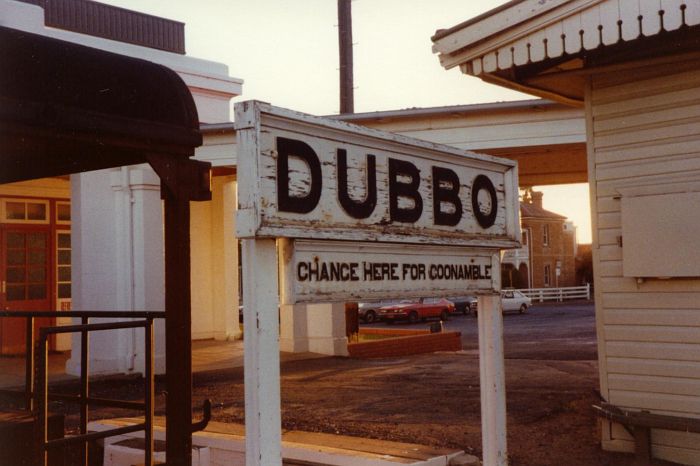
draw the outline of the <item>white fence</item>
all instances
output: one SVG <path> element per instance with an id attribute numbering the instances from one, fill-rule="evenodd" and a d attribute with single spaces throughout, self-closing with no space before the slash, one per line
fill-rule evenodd
<path id="1" fill-rule="evenodd" d="M 582 286 L 576 287 L 548 288 L 542 288 L 522 289 L 518 290 L 533 300 L 541 302 L 546 301 L 561 301 L 569 299 L 591 299 L 590 284 Z"/>

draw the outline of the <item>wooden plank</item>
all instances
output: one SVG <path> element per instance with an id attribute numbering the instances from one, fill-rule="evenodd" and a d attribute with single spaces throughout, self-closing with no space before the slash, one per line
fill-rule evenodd
<path id="1" fill-rule="evenodd" d="M 598 280 L 605 277 L 618 277 L 622 276 L 622 263 L 619 261 L 605 261 L 597 264 L 600 278 Z"/>
<path id="2" fill-rule="evenodd" d="M 622 162 L 627 162 L 631 164 L 649 159 L 654 159 L 677 155 L 687 154 L 689 157 L 696 150 L 700 139 L 700 128 L 683 136 L 674 139 L 671 144 L 668 140 L 653 141 L 649 141 L 624 147 L 600 148 L 596 150 L 597 164 L 602 167 L 608 164 L 618 164 Z"/>
<path id="3" fill-rule="evenodd" d="M 614 245 L 604 245 L 600 246 L 599 251 L 599 257 L 601 261 L 618 261 L 622 259 L 622 251 L 620 247 L 616 244 Z"/>
<path id="4" fill-rule="evenodd" d="M 655 445 L 679 448 L 690 449 L 694 451 L 697 456 L 695 457 L 700 459 L 700 434 L 661 429 L 654 429 L 652 437 Z"/>
<path id="5" fill-rule="evenodd" d="M 274 239 L 243 239 L 242 261 L 244 277 L 243 298 L 246 305 L 244 311 L 244 321 L 255 325 L 244 325 L 244 367 L 246 438 L 246 464 L 251 466 L 272 465 L 281 465 L 281 412 L 279 339 L 278 296 L 277 265 L 277 251 Z"/>
<path id="6" fill-rule="evenodd" d="M 666 377 L 631 374 L 618 374 L 612 373 L 608 375 L 608 383 L 611 390 L 642 392 L 650 394 L 658 394 L 681 395 L 695 397 L 700 391 L 700 379 L 683 378 L 675 377 Z"/>
<path id="7" fill-rule="evenodd" d="M 623 102 L 629 99 L 639 98 L 646 94 L 654 95 L 697 86 L 698 77 L 693 75 L 693 70 L 696 70 L 700 61 L 700 56 L 697 52 L 693 53 L 661 58 L 659 62 L 653 63 L 658 66 L 650 66 L 649 62 L 638 63 L 623 72 L 619 69 L 614 72 L 594 75 L 592 84 L 594 88 L 593 102 L 594 106 L 618 101 Z"/>
<path id="8" fill-rule="evenodd" d="M 700 327 L 700 310 L 676 309 L 677 310 L 665 309 L 624 309 L 606 308 L 602 311 L 605 324 L 618 325 L 656 325 L 669 326 L 692 327 Z M 698 342 L 700 345 L 700 338 Z"/>
<path id="9" fill-rule="evenodd" d="M 597 211 L 599 214 L 604 213 L 615 213 L 621 211 L 621 205 L 619 197 L 605 197 L 597 199 Z"/>
<path id="10" fill-rule="evenodd" d="M 625 41 L 634 40 L 640 36 L 640 26 L 637 19 L 639 15 L 639 5 L 638 0 L 619 0 L 619 13 L 621 22 L 622 38 Z"/>
<path id="11" fill-rule="evenodd" d="M 658 360 L 617 357 L 607 357 L 608 374 L 626 374 L 646 376 L 654 376 L 666 378 L 687 378 L 700 379 L 700 361 L 688 361 Z"/>
<path id="12" fill-rule="evenodd" d="M 690 327 L 662 326 L 626 325 L 605 325 L 605 336 L 608 341 L 629 341 L 644 342 L 673 343 L 700 344 L 700 333 L 697 328 Z"/>
<path id="13" fill-rule="evenodd" d="M 599 246 L 619 246 L 619 238 L 622 234 L 621 229 L 619 228 L 608 228 L 604 229 L 599 229 Z"/>
<path id="14" fill-rule="evenodd" d="M 691 106 L 695 105 L 698 97 L 698 86 L 700 86 L 700 79 L 696 76 L 692 76 L 690 82 L 683 81 L 683 88 L 669 90 L 664 90 L 664 92 L 651 98 L 647 95 L 646 97 L 642 96 L 631 98 L 620 99 L 603 104 L 598 104 L 595 109 L 596 123 L 612 120 L 628 116 L 634 116 L 641 111 L 657 111 L 676 107 Z"/>
<path id="15" fill-rule="evenodd" d="M 700 361 L 700 345 L 695 344 L 673 343 L 626 341 L 614 341 L 606 340 L 605 345 L 607 357 L 614 357 L 644 359 L 660 361 L 686 361 L 695 362 Z"/>
<path id="16" fill-rule="evenodd" d="M 597 217 L 598 221 L 598 229 L 605 229 L 620 228 L 622 224 L 621 217 L 621 212 L 608 212 L 598 213 Z"/>
<path id="17" fill-rule="evenodd" d="M 507 466 L 508 462 L 506 428 L 505 380 L 503 350 L 503 320 L 500 295 L 478 295 L 478 302 L 479 310 L 478 318 L 481 409 L 483 462 L 488 465 L 497 466 Z"/>
<path id="18" fill-rule="evenodd" d="M 696 396 L 677 395 L 669 394 L 651 394 L 647 392 L 636 392 L 610 389 L 610 403 L 618 406 L 646 410 L 652 410 L 658 414 L 662 414 L 680 416 L 696 416 L 700 415 L 700 397 Z"/>
<path id="19" fill-rule="evenodd" d="M 665 100 L 667 94 L 662 94 L 653 101 L 649 97 L 645 107 L 637 107 L 636 112 L 630 108 L 628 112 L 623 112 L 604 118 L 597 118 L 593 129 L 598 133 L 620 133 L 629 131 L 634 132 L 659 125 L 661 121 L 665 125 L 671 122 L 691 121 L 698 116 L 698 103 L 700 99 L 700 93 L 697 88 L 693 88 L 682 102 L 671 103 Z"/>
<path id="20" fill-rule="evenodd" d="M 697 438 L 697 434 L 688 434 L 685 445 L 683 447 L 677 448 L 660 445 L 654 446 L 652 450 L 655 458 L 669 461 L 677 464 L 696 465 L 700 464 L 696 461 L 700 455 L 700 452 L 695 447 L 698 443 Z"/>
<path id="21" fill-rule="evenodd" d="M 650 177 L 665 174 L 676 173 L 680 174 L 700 171 L 700 157 L 695 156 L 695 154 L 684 154 L 680 155 L 667 157 L 666 159 L 659 159 L 639 161 L 635 163 L 624 163 L 617 166 L 601 166 L 598 171 L 600 174 L 599 180 L 639 179 L 642 177 Z M 700 118 L 698 122 L 700 125 Z"/>
<path id="22" fill-rule="evenodd" d="M 616 277 L 606 277 L 601 279 L 599 283 L 601 283 L 605 292 L 638 292 L 642 293 L 657 292 L 687 292 L 700 293 L 700 281 L 694 278 L 655 279 L 654 278 L 646 279 L 642 282 L 637 282 L 635 276 L 627 277 L 618 276 Z"/>
<path id="23" fill-rule="evenodd" d="M 626 292 L 614 293 L 606 292 L 603 297 L 603 304 L 605 307 L 635 309 L 698 309 L 700 305 L 697 293 L 672 292 L 664 293 L 634 293 Z"/>
<path id="24" fill-rule="evenodd" d="M 665 123 L 653 123 L 646 127 L 624 132 L 612 131 L 596 133 L 596 149 L 622 147 L 633 144 L 642 144 L 657 141 L 671 142 L 673 138 L 683 137 L 697 130 L 697 125 L 700 119 L 696 117 L 675 121 L 671 124 Z"/>

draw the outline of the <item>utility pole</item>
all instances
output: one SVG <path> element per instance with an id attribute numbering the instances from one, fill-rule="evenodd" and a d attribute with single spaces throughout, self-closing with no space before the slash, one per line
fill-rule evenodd
<path id="1" fill-rule="evenodd" d="M 353 69 L 352 30 L 351 0 L 338 0 L 338 25 L 339 39 L 340 103 L 340 113 L 354 113 Z"/>

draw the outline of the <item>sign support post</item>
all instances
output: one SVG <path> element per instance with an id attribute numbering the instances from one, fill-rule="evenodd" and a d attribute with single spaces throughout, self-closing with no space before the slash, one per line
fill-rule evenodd
<path id="1" fill-rule="evenodd" d="M 504 366 L 503 333 L 503 321 L 500 294 L 489 294 L 478 296 L 478 324 L 481 408 L 483 466 L 507 466 L 508 462 L 507 451 L 506 426 L 505 377 Z"/>
<path id="2" fill-rule="evenodd" d="M 278 304 L 277 261 L 276 241 L 272 239 L 244 239 L 242 249 L 244 274 L 246 278 L 243 285 L 244 313 L 244 376 L 246 432 L 246 464 L 251 465 L 277 466 L 282 464 L 281 451 L 281 405 Z"/>
<path id="3" fill-rule="evenodd" d="M 284 335 L 286 346 L 308 337 L 307 319 L 296 320 L 293 307 L 302 303 L 351 301 L 362 298 L 379 299 L 395 296 L 424 296 L 430 293 L 491 292 L 479 298 L 479 333 L 484 466 L 507 466 L 506 419 L 501 303 L 500 298 L 500 250 L 520 247 L 517 162 L 302 114 L 253 100 L 235 105 L 238 142 L 239 208 L 237 214 L 237 235 L 244 240 L 246 465 L 281 465 L 281 434 L 279 304 L 283 306 L 283 321 L 295 327 Z M 276 238 L 280 242 L 280 286 L 277 280 Z"/>

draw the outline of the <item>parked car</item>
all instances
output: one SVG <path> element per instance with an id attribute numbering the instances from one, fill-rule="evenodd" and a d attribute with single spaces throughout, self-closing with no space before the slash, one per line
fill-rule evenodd
<path id="1" fill-rule="evenodd" d="M 389 300 L 373 301 L 363 302 L 359 302 L 358 307 L 358 315 L 361 320 L 366 323 L 372 323 L 378 320 L 378 311 L 381 307 L 400 303 L 402 301 L 398 299 L 391 299 Z"/>
<path id="2" fill-rule="evenodd" d="M 465 315 L 472 313 L 476 313 L 477 309 L 478 301 L 475 296 L 461 296 L 459 297 L 452 297 L 446 298 L 450 301 L 454 303 L 456 312 L 460 312 Z"/>
<path id="3" fill-rule="evenodd" d="M 444 298 L 421 298 L 419 299 L 381 307 L 378 313 L 379 318 L 388 322 L 392 322 L 396 320 L 408 320 L 411 324 L 429 318 L 438 318 L 442 320 L 448 320 L 449 316 L 455 312 L 455 304 Z"/>
<path id="4" fill-rule="evenodd" d="M 514 311 L 516 310 L 523 314 L 532 304 L 531 298 L 527 297 L 521 291 L 509 289 L 507 290 L 502 290 L 501 293 L 502 311 Z"/>

